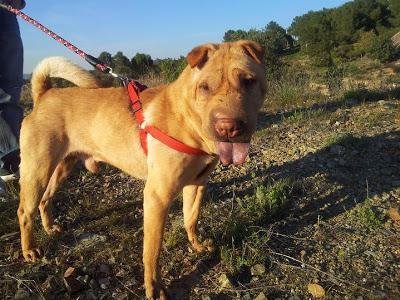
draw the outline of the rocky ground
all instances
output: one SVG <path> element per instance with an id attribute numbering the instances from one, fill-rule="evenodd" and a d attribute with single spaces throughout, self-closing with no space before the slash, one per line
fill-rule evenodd
<path id="1" fill-rule="evenodd" d="M 400 103 L 391 90 L 376 97 L 358 96 L 336 99 L 291 111 L 275 113 L 267 111 L 261 113 L 259 129 L 256 133 L 248 162 L 239 167 L 219 167 L 212 175 L 199 226 L 201 238 L 214 238 L 216 252 L 206 255 L 197 255 L 189 248 L 182 226 L 181 200 L 179 196 L 170 213 L 161 260 L 164 280 L 174 299 L 308 299 L 324 297 L 328 299 L 400 299 L 400 171 Z M 41 227 L 39 218 L 36 223 L 39 241 L 45 253 L 45 258 L 37 264 L 26 264 L 22 262 L 16 212 L 18 201 L 18 188 L 16 184 L 9 184 L 9 198 L 0 204 L 0 297 L 7 299 L 112 299 L 143 299 L 142 232 L 142 194 L 143 184 L 108 166 L 104 166 L 103 171 L 96 176 L 79 168 L 55 195 L 55 216 L 66 232 L 57 237 L 47 237 Z"/>

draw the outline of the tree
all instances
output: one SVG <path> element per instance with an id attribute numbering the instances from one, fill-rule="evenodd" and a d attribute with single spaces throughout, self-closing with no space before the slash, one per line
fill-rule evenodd
<path id="1" fill-rule="evenodd" d="M 153 61 L 150 55 L 141 53 L 137 53 L 131 60 L 131 65 L 132 71 L 135 76 L 140 76 L 148 73 L 153 67 Z"/>
<path id="2" fill-rule="evenodd" d="M 130 60 L 122 53 L 124 52 L 118 51 L 112 58 L 112 63 L 111 65 L 114 71 L 114 72 L 126 77 L 132 77 L 132 70 Z"/>
<path id="3" fill-rule="evenodd" d="M 187 65 L 187 62 L 185 57 L 182 56 L 178 59 L 173 59 L 169 58 L 160 60 L 157 61 L 157 65 L 159 69 L 161 74 L 165 79 L 167 82 L 171 82 L 175 80 L 176 80 L 183 70 Z"/>
<path id="4" fill-rule="evenodd" d="M 400 26 L 400 1 L 398 0 L 388 0 L 390 13 L 390 20 L 393 26 Z"/>
<path id="5" fill-rule="evenodd" d="M 329 10 L 324 10 L 316 12 L 312 11 L 300 17 L 296 17 L 293 21 L 290 27 L 289 32 L 298 38 L 301 48 L 312 57 L 314 61 L 317 65 L 328 66 L 332 64 L 332 58 L 331 54 L 334 44 L 334 30 Z"/>
<path id="6" fill-rule="evenodd" d="M 111 66 L 112 62 L 112 56 L 109 52 L 103 51 L 103 53 L 102 51 L 98 57 L 99 60 L 108 65 Z"/>
<path id="7" fill-rule="evenodd" d="M 289 39 L 285 29 L 282 27 L 277 23 L 273 21 L 272 21 L 265 27 L 264 32 L 266 43 L 264 46 L 268 46 L 275 54 L 283 54 L 284 50 L 289 47 Z"/>
<path id="8" fill-rule="evenodd" d="M 246 31 L 242 30 L 236 30 L 238 31 L 232 30 L 227 30 L 229 31 L 225 32 L 223 39 L 224 42 L 231 42 L 243 39 L 250 39 L 248 38 L 248 34 Z"/>

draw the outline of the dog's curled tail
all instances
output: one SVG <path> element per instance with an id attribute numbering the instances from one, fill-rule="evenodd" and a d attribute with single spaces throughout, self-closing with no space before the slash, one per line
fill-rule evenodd
<path id="1" fill-rule="evenodd" d="M 96 88 L 100 86 L 95 77 L 89 72 L 81 67 L 62 57 L 49 57 L 40 62 L 33 72 L 31 81 L 33 102 L 35 104 L 38 100 L 47 90 L 51 88 L 50 77 L 58 77 L 69 81 L 80 87 L 87 88 Z"/>

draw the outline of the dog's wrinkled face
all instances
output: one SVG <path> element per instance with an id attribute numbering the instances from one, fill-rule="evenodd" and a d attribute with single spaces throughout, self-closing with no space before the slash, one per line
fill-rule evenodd
<path id="1" fill-rule="evenodd" d="M 263 49 L 259 44 L 249 41 L 239 41 L 234 43 L 214 44 L 207 44 L 193 49 L 188 55 L 187 59 L 191 68 L 193 100 L 192 107 L 201 120 L 201 131 L 206 138 L 214 141 L 218 153 L 223 164 L 227 165 L 232 163 L 239 164 L 244 162 L 248 154 L 250 139 L 256 128 L 257 116 L 265 97 L 266 88 L 263 59 Z"/>

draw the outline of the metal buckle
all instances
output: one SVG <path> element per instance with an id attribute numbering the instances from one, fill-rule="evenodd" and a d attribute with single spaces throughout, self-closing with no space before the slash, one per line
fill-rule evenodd
<path id="1" fill-rule="evenodd" d="M 140 110 L 142 109 L 142 103 L 140 99 L 137 100 L 133 102 L 132 103 L 132 110 L 134 114 Z M 139 107 L 136 109 L 134 109 L 134 106 L 138 103 L 139 103 Z"/>

